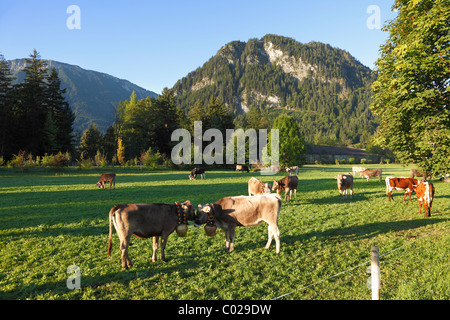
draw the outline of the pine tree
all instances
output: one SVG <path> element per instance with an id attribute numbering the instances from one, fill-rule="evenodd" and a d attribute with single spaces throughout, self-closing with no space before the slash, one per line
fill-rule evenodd
<path id="1" fill-rule="evenodd" d="M 63 95 L 66 91 L 66 89 L 61 89 L 61 82 L 55 68 L 53 67 L 50 74 L 47 78 L 48 86 L 46 90 L 46 98 L 48 111 L 52 118 L 55 126 L 57 129 L 55 140 L 56 145 L 59 150 L 64 152 L 73 150 L 73 125 L 75 118 L 74 113 L 73 113 Z"/>
<path id="2" fill-rule="evenodd" d="M 24 82 L 19 87 L 19 101 L 17 104 L 17 139 L 19 148 L 27 151 L 35 155 L 44 153 L 43 147 L 43 128 L 47 115 L 47 106 L 45 96 L 46 85 L 45 80 L 47 69 L 46 63 L 41 60 L 38 52 L 34 50 L 29 59 L 26 59 L 25 76 Z"/>
<path id="3" fill-rule="evenodd" d="M 7 156 L 11 155 L 13 151 L 13 146 L 14 140 L 10 138 L 14 131 L 13 114 L 12 87 L 12 76 L 8 65 L 4 58 L 4 56 L 0 54 L 0 156 Z"/>

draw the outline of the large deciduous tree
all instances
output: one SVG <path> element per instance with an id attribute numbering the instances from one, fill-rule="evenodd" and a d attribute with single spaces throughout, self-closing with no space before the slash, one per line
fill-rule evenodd
<path id="1" fill-rule="evenodd" d="M 388 23 L 383 29 L 391 34 L 386 42 L 380 47 L 381 56 L 376 63 L 378 76 L 373 85 L 374 93 L 374 101 L 371 107 L 374 113 L 379 116 L 381 122 L 377 134 L 376 141 L 379 145 L 389 147 L 403 163 L 415 163 L 425 171 L 435 173 L 448 171 L 450 167 L 450 112 L 449 108 L 450 94 L 449 84 L 450 66 L 450 2 L 446 0 L 397 0 L 392 8 L 399 11 L 397 18 Z"/>

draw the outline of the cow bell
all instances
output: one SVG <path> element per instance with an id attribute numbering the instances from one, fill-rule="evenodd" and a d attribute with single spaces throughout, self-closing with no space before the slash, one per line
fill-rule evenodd
<path id="1" fill-rule="evenodd" d="M 176 231 L 178 236 L 181 237 L 185 237 L 187 233 L 188 229 L 188 226 L 185 224 L 181 224 L 177 226 Z"/>
<path id="2" fill-rule="evenodd" d="M 209 225 L 205 225 L 204 228 L 205 232 L 207 236 L 215 236 L 217 227 L 215 225 L 211 226 Z"/>

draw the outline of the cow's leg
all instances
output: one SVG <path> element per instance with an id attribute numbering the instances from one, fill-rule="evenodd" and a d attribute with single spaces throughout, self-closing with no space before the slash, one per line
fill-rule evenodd
<path id="1" fill-rule="evenodd" d="M 128 254 L 128 250 L 129 242 L 131 235 L 128 235 L 124 238 L 120 239 L 121 258 L 122 262 L 122 267 L 125 269 L 127 269 L 132 266 L 131 260 L 129 258 Z"/>
<path id="2" fill-rule="evenodd" d="M 353 194 L 353 190 L 351 187 L 350 192 L 350 199 L 352 199 Z"/>
<path id="3" fill-rule="evenodd" d="M 431 206 L 428 205 L 428 203 L 424 202 L 423 206 L 424 204 L 425 216 L 426 217 L 431 217 Z"/>
<path id="4" fill-rule="evenodd" d="M 297 189 L 294 189 L 294 194 L 296 200 L 296 195 Z"/>
<path id="5" fill-rule="evenodd" d="M 165 256 L 165 248 L 167 243 L 168 237 L 170 235 L 162 235 L 161 238 L 161 250 L 160 257 L 161 261 L 165 262 L 166 261 Z"/>
<path id="6" fill-rule="evenodd" d="M 268 240 L 265 246 L 265 249 L 269 249 L 272 241 L 273 236 L 270 224 L 268 226 Z"/>
<path id="7" fill-rule="evenodd" d="M 229 227 L 226 231 L 226 249 L 230 252 L 232 252 L 234 249 L 234 243 L 235 231 L 235 227 Z"/>
<path id="8" fill-rule="evenodd" d="M 158 245 L 159 237 L 155 236 L 153 238 L 153 249 L 152 258 L 152 262 L 156 262 L 157 260 L 157 255 Z"/>

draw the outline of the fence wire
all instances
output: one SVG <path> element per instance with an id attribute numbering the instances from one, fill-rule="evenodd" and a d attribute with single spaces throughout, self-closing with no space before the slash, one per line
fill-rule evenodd
<path id="1" fill-rule="evenodd" d="M 369 260 L 355 266 L 346 270 L 333 275 L 329 277 L 310 284 L 297 289 L 290 292 L 276 297 L 270 300 L 278 300 L 300 291 L 304 290 L 326 281 L 352 271 L 364 265 L 368 264 L 372 261 L 369 258 Z M 399 247 L 389 251 L 379 256 L 380 259 L 392 253 L 409 246 L 424 238 L 425 238 L 444 229 L 450 225 L 447 220 L 447 222 L 445 225 L 431 232 L 413 240 Z M 424 270 L 426 268 L 422 268 L 407 278 L 403 280 L 395 286 L 390 288 L 387 292 L 383 293 L 383 296 L 389 292 L 396 287 L 398 287 L 401 283 L 406 281 L 407 279 L 411 278 L 419 272 Z M 313 299 L 324 293 L 335 289 L 339 284 L 339 283 L 333 287 L 318 293 L 313 297 Z M 434 262 L 427 267 L 429 267 L 435 264 L 435 260 Z M 443 257 L 449 256 L 446 253 Z M 347 280 L 347 282 L 351 280 Z M 446 263 L 449 264 L 450 262 Z"/>

